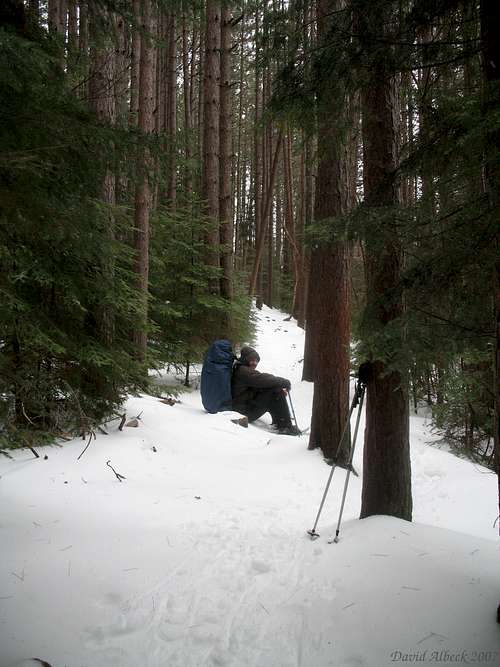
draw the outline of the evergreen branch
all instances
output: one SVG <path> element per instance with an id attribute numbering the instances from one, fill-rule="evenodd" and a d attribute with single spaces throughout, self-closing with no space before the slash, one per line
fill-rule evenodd
<path id="1" fill-rule="evenodd" d="M 494 337 L 494 330 L 480 330 L 464 326 L 454 321 L 414 306 L 414 310 L 434 319 L 440 320 L 446 324 L 454 327 L 461 330 L 473 333 L 481 337 L 487 337 L 489 338 Z"/>

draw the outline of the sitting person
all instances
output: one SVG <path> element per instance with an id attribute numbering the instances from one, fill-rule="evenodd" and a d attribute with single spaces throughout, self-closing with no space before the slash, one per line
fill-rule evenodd
<path id="1" fill-rule="evenodd" d="M 232 404 L 234 410 L 246 416 L 251 423 L 268 411 L 271 415 L 272 419 L 281 434 L 292 435 L 300 435 L 297 427 L 292 425 L 291 419 L 286 399 L 287 392 L 291 387 L 290 381 L 284 378 L 257 371 L 256 367 L 260 360 L 258 353 L 252 348 L 247 346 L 242 348 L 239 359 L 235 363 L 232 378 Z"/>

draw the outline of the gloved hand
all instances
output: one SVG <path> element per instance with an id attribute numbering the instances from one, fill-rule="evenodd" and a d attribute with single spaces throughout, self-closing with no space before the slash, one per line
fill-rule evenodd
<path id="1" fill-rule="evenodd" d="M 291 388 L 291 384 L 289 380 L 286 380 L 283 386 L 283 388 L 287 390 L 288 392 Z"/>

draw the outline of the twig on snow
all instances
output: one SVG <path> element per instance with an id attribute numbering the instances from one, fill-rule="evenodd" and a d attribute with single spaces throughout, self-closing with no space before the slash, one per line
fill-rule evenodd
<path id="1" fill-rule="evenodd" d="M 120 483 L 123 479 L 126 479 L 126 477 L 116 472 L 116 471 L 110 464 L 110 460 L 108 460 L 106 464 L 107 466 L 111 468 Z"/>
<path id="2" fill-rule="evenodd" d="M 89 446 L 92 440 L 92 437 L 96 438 L 95 432 L 91 431 L 89 437 L 89 439 L 86 446 L 77 459 L 78 461 L 81 458 Z"/>

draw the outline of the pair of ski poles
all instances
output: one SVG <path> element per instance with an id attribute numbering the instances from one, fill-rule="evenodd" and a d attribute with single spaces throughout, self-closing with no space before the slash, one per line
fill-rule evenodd
<path id="1" fill-rule="evenodd" d="M 337 462 L 344 439 L 350 427 L 350 419 L 355 408 L 359 405 L 357 416 L 347 467 L 347 471 L 335 537 L 332 542 L 338 543 L 339 539 L 340 527 L 346 498 L 350 475 L 353 470 L 352 464 L 364 398 L 365 392 L 365 384 L 359 380 L 356 384 L 354 395 L 344 429 L 342 433 L 334 460 L 318 511 L 313 528 L 307 532 L 312 540 L 317 539 L 320 535 L 315 531 L 327 496 L 334 472 L 337 466 Z"/>

